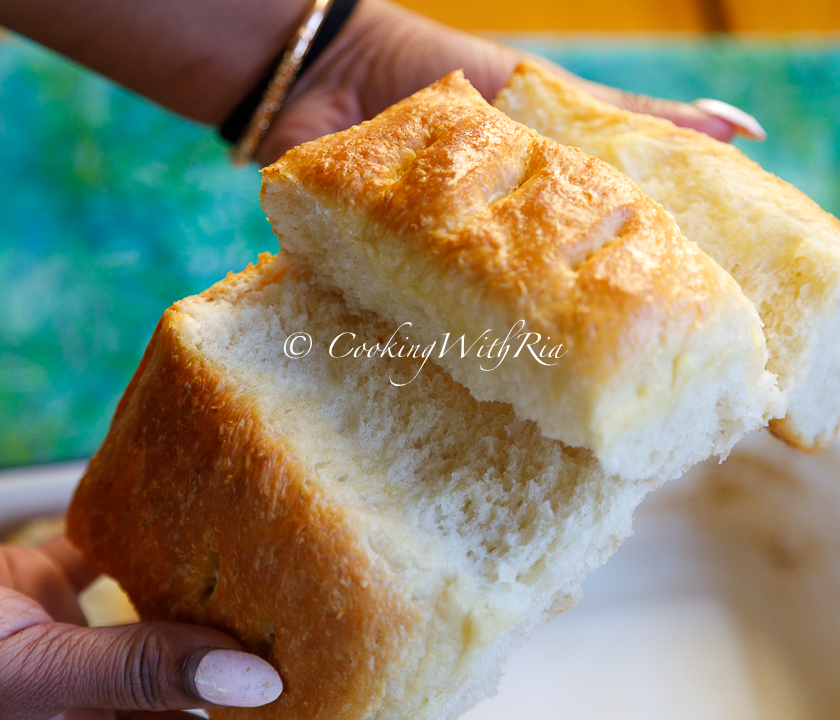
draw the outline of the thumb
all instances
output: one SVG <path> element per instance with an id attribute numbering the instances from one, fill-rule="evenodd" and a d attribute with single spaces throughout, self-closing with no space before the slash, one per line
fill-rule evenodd
<path id="1" fill-rule="evenodd" d="M 0 718 L 51 718 L 64 710 L 76 708 L 97 708 L 131 710 L 157 710 L 223 706 L 254 707 L 272 702 L 282 691 L 281 680 L 271 665 L 257 657 L 243 652 L 230 637 L 211 629 L 176 623 L 141 623 L 134 625 L 106 628 L 84 628 L 62 624 L 37 624 L 26 627 L 0 641 Z"/>

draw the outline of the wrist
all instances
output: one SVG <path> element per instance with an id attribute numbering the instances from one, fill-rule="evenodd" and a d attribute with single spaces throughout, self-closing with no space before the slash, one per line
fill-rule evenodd
<path id="1" fill-rule="evenodd" d="M 265 77 L 273 71 L 279 57 L 299 28 L 311 7 L 313 0 L 290 0 L 286 2 L 277 2 L 273 0 L 271 11 L 266 13 L 260 21 L 261 29 L 253 28 L 246 48 L 240 48 L 244 53 L 238 62 L 238 77 L 235 82 L 226 83 L 224 93 L 210 122 L 217 126 L 222 125 L 243 102 L 248 92 L 262 83 Z"/>
<path id="2" fill-rule="evenodd" d="M 250 159 L 262 140 L 268 128 L 300 75 L 304 74 L 341 31 L 357 5 L 358 0 L 314 0 L 300 25 L 264 77 L 239 104 L 220 126 L 220 136 L 235 145 L 233 156 L 236 163 Z"/>
<path id="3" fill-rule="evenodd" d="M 272 163 L 287 150 L 300 142 L 299 138 L 304 135 L 312 139 L 359 123 L 366 119 L 366 109 L 361 106 L 358 89 L 366 83 L 366 75 L 377 52 L 378 39 L 385 31 L 384 27 L 404 10 L 383 0 L 359 0 L 354 9 L 341 28 L 307 69 L 299 75 L 255 154 L 255 160 L 262 166 Z M 302 105 L 312 112 L 300 113 Z"/>
<path id="4" fill-rule="evenodd" d="M 486 39 L 444 26 L 387 0 L 360 0 L 355 10 L 341 31 L 307 71 L 299 77 L 271 126 L 256 154 L 256 159 L 263 165 L 272 163 L 288 149 L 305 141 L 344 129 L 371 118 L 389 106 L 419 90 L 453 70 L 463 69 L 467 77 L 488 100 L 492 100 L 516 66 L 526 55 L 520 51 L 499 45 Z"/>

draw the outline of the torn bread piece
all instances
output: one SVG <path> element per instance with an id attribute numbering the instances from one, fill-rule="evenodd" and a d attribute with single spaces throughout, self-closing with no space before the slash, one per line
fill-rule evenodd
<path id="1" fill-rule="evenodd" d="M 672 213 L 684 233 L 731 273 L 757 308 L 762 319 L 770 357 L 768 369 L 775 373 L 786 398 L 778 417 L 769 424 L 774 433 L 803 450 L 816 450 L 826 447 L 836 435 L 840 416 L 840 223 L 800 191 L 766 171 L 734 147 L 693 130 L 680 128 L 667 120 L 623 110 L 600 101 L 535 64 L 525 63 L 518 68 L 495 103 L 509 116 L 558 141 L 579 148 L 613 165 L 634 180 L 643 190 Z"/>
<path id="2" fill-rule="evenodd" d="M 488 105 L 458 71 L 385 111 L 370 122 L 295 148 L 263 171 L 262 203 L 283 248 L 303 258 L 351 299 L 402 327 L 406 337 L 431 350 L 432 357 L 479 399 L 510 402 L 519 417 L 536 421 L 545 436 L 593 451 L 607 473 L 630 479 L 674 476 L 712 454 L 725 455 L 741 435 L 763 425 L 779 398 L 774 379 L 765 369 L 767 355 L 758 315 L 732 278 L 681 233 L 671 218 L 623 175 L 607 164 L 542 137 Z"/>
<path id="3" fill-rule="evenodd" d="M 69 514 L 69 537 L 86 556 L 122 583 L 143 618 L 198 623 L 226 631 L 276 666 L 284 682 L 284 693 L 270 707 L 210 710 L 212 718 L 299 720 L 446 720 L 493 691 L 506 656 L 554 615 L 576 604 L 583 575 L 603 563 L 630 532 L 632 511 L 656 482 L 625 481 L 605 475 L 591 454 L 543 437 L 534 422 L 518 419 L 509 404 L 478 401 L 435 364 L 404 357 L 334 357 L 328 349 L 335 336 L 353 333 L 359 342 L 384 343 L 396 328 L 372 313 L 349 310 L 340 293 L 321 288 L 304 268 L 290 266 L 286 258 L 263 256 L 259 264 L 167 309 L 119 406 L 106 439 L 81 482 Z M 293 339 L 305 331 L 312 345 Z"/>

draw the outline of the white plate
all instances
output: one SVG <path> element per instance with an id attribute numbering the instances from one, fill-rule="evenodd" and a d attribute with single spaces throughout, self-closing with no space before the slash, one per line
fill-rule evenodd
<path id="1" fill-rule="evenodd" d="M 650 495 L 636 513 L 634 534 L 605 565 L 584 582 L 585 596 L 577 608 L 559 617 L 510 658 L 497 697 L 478 705 L 464 717 L 470 720 L 497 720 L 517 718 L 600 720 L 824 720 L 840 718 L 840 453 L 837 446 L 821 454 L 807 455 L 794 451 L 765 432 L 745 438 L 722 466 L 711 460 Z"/>
<path id="2" fill-rule="evenodd" d="M 0 470 L 0 534 L 4 533 L 32 517 L 63 514 L 66 510 L 73 491 L 88 464 L 86 459 L 64 463 L 57 463 L 13 469 Z"/>
<path id="3" fill-rule="evenodd" d="M 464 716 L 469 720 L 557 719 L 584 720 L 824 720 L 840 717 L 840 452 L 836 446 L 821 455 L 798 454 L 764 432 L 744 439 L 723 466 L 708 461 L 650 496 L 636 514 L 635 533 L 605 567 L 593 573 L 584 584 L 585 598 L 577 608 L 559 617 L 510 658 L 496 697 L 481 703 Z M 29 477 L 0 473 L 0 527 L 31 513 L 61 512 L 84 465 L 72 464 L 41 469 Z"/>

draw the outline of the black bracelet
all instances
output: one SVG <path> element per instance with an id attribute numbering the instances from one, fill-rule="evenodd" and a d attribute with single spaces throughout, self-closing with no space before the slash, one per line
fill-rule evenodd
<path id="1" fill-rule="evenodd" d="M 223 122 L 219 129 L 220 137 L 234 145 L 240 138 L 259 105 L 285 49 L 285 45 L 283 50 L 271 64 L 265 76 Z M 334 38 L 346 22 L 359 0 L 335 0 L 329 10 L 298 72 L 298 78 L 306 71 Z"/>

